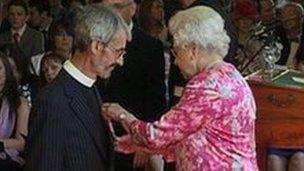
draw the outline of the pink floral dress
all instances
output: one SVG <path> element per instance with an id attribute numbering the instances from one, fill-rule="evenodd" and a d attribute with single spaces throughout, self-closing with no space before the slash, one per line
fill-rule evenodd
<path id="1" fill-rule="evenodd" d="M 233 170 L 252 171 L 258 170 L 256 158 L 255 143 L 255 118 L 256 108 L 254 99 L 251 91 L 247 83 L 238 71 L 231 64 L 223 63 L 221 65 L 202 72 L 195 76 L 189 81 L 184 90 L 180 102 L 169 111 L 158 121 L 151 123 L 137 121 L 131 124 L 131 136 L 126 136 L 122 138 L 116 150 L 126 152 L 133 152 L 136 150 L 145 150 L 154 153 L 162 154 L 168 159 L 174 159 L 176 162 L 176 169 L 179 171 L 219 171 Z"/>

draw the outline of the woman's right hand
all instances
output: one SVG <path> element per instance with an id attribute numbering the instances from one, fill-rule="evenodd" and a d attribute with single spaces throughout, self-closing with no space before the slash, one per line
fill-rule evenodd
<path id="1" fill-rule="evenodd" d="M 102 114 L 105 119 L 109 121 L 113 120 L 121 123 L 125 130 L 129 133 L 130 131 L 130 126 L 132 122 L 138 120 L 133 115 L 123 108 L 117 103 L 104 103 L 102 107 Z"/>
<path id="2" fill-rule="evenodd" d="M 128 112 L 117 103 L 104 103 L 102 106 L 102 114 L 105 118 L 110 120 L 119 121 L 125 117 Z"/>

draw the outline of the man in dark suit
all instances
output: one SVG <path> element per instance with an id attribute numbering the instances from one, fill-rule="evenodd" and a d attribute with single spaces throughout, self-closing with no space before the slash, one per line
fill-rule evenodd
<path id="1" fill-rule="evenodd" d="M 130 34 L 122 18 L 109 8 L 99 4 L 85 6 L 78 14 L 78 21 L 75 30 L 75 47 L 76 51 L 71 59 L 65 62 L 62 70 L 57 78 L 48 86 L 42 91 L 33 107 L 29 123 L 29 133 L 25 152 L 26 158 L 26 162 L 25 171 L 108 171 L 113 170 L 113 146 L 110 131 L 106 122 L 100 115 L 101 110 L 101 98 L 94 84 L 97 77 L 108 78 L 114 68 L 121 61 L 125 51 L 126 42 Z"/>
<path id="2" fill-rule="evenodd" d="M 162 43 L 158 40 L 149 36 L 141 30 L 135 25 L 133 25 L 132 19 L 135 14 L 136 8 L 136 3 L 132 0 L 104 0 L 104 3 L 111 6 L 120 13 L 128 25 L 132 33 L 132 39 L 127 44 L 126 53 L 123 67 L 117 68 L 113 71 L 113 75 L 106 83 L 104 91 L 107 101 L 117 102 L 130 111 L 137 113 L 137 117 L 145 121 L 156 121 L 164 111 L 166 107 L 166 102 L 165 93 L 166 89 L 165 84 L 165 68 L 164 53 Z M 117 166 L 117 171 L 123 171 L 133 170 L 133 162 L 134 162 L 134 167 L 140 167 L 142 163 L 138 161 L 144 161 L 149 157 L 142 154 L 135 154 L 134 160 L 133 159 L 133 155 L 125 155 L 117 153 L 115 162 Z M 118 135 L 125 133 L 122 128 L 115 127 Z"/>
<path id="3" fill-rule="evenodd" d="M 1 34 L 0 37 L 0 47 L 7 44 L 12 43 L 16 43 L 22 51 L 25 56 L 29 59 L 33 56 L 44 53 L 44 39 L 42 33 L 35 30 L 27 26 L 26 21 L 27 21 L 28 11 L 28 7 L 26 2 L 22 0 L 13 0 L 15 1 L 11 1 L 8 5 L 8 18 L 11 28 L 7 31 Z"/>

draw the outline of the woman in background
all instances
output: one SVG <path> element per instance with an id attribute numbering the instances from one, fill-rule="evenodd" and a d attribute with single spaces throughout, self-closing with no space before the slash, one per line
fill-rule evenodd
<path id="1" fill-rule="evenodd" d="M 0 53 L 0 166 L 1 170 L 7 170 L 11 171 L 19 170 L 24 163 L 24 161 L 20 154 L 22 153 L 25 143 L 25 139 L 27 135 L 28 117 L 29 117 L 30 107 L 28 101 L 19 94 L 16 78 L 14 76 L 13 71 L 7 57 L 2 53 Z"/>
<path id="2" fill-rule="evenodd" d="M 140 3 L 139 10 L 138 19 L 138 23 L 142 30 L 153 37 L 154 37 L 161 40 L 164 44 L 168 44 L 168 30 L 166 26 L 165 27 L 164 12 L 164 6 L 162 0 L 145 0 Z"/>
<path id="3" fill-rule="evenodd" d="M 50 48 L 49 48 L 51 52 L 58 54 L 68 59 L 72 56 L 73 50 L 74 26 L 75 28 L 75 13 L 73 12 L 64 12 L 58 19 L 53 22 L 50 28 L 49 36 L 50 44 Z"/>

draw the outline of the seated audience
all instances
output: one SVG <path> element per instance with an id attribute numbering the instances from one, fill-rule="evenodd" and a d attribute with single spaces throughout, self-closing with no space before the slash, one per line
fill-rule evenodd
<path id="1" fill-rule="evenodd" d="M 117 137 L 117 146 L 116 150 L 127 153 L 131 153 L 137 151 L 143 151 L 151 153 L 163 154 L 168 159 L 176 159 L 176 170 L 190 171 L 213 170 L 258 170 L 257 166 L 255 146 L 255 119 L 256 108 L 254 99 L 251 91 L 245 80 L 234 66 L 223 61 L 223 59 L 228 52 L 230 39 L 224 27 L 224 22 L 221 16 L 215 11 L 209 7 L 203 6 L 198 6 L 179 12 L 170 20 L 169 27 L 170 32 L 173 36 L 173 44 L 172 53 L 175 54 L 175 62 L 179 67 L 184 77 L 189 80 L 183 92 L 179 103 L 173 107 L 157 121 L 151 122 L 145 122 L 140 120 L 117 104 L 110 103 L 103 105 L 103 112 L 104 116 L 122 124 L 129 134 L 122 137 Z"/>
<path id="2" fill-rule="evenodd" d="M 11 67 L 7 57 L 2 53 L 0 53 L 0 166 L 1 170 L 10 171 L 14 171 L 21 170 L 21 168 L 24 163 L 24 161 L 21 155 L 25 145 L 25 139 L 27 135 L 28 117 L 29 117 L 30 107 L 26 99 L 20 96 L 17 86 L 17 82 L 14 76 L 13 71 Z"/>

